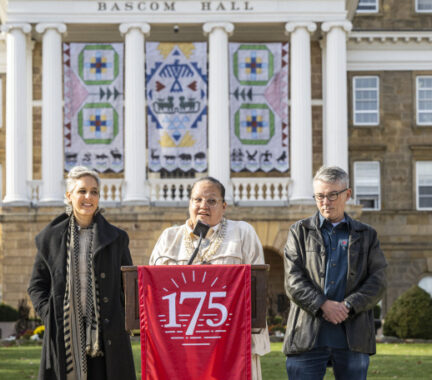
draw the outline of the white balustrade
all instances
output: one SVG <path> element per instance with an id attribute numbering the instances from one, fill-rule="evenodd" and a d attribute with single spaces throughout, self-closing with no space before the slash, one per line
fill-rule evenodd
<path id="1" fill-rule="evenodd" d="M 286 177 L 250 178 L 238 177 L 240 178 L 230 178 L 233 185 L 234 201 L 235 204 L 240 206 L 244 205 L 259 206 L 282 205 L 288 205 L 288 188 L 291 181 Z"/>
<path id="2" fill-rule="evenodd" d="M 101 204 L 108 205 L 115 203 L 120 203 L 123 198 L 122 194 L 123 184 L 124 183 L 123 179 L 114 179 L 105 178 L 101 179 L 100 200 Z M 33 205 L 37 205 L 40 201 L 43 181 L 41 180 L 33 180 L 28 182 L 28 197 Z"/>
<path id="3" fill-rule="evenodd" d="M 231 182 L 233 187 L 234 200 L 234 204 L 240 206 L 268 206 L 287 205 L 289 201 L 289 186 L 291 182 L 290 178 L 285 177 L 251 178 L 242 177 L 240 178 L 231 178 Z M 158 206 L 174 206 L 183 207 L 187 205 L 191 188 L 196 179 L 149 179 L 150 193 L 150 200 L 153 205 Z M 119 179 L 101 178 L 100 203 L 104 206 L 112 206 L 121 204 L 124 198 L 123 187 L 124 189 L 124 179 Z M 42 185 L 42 180 L 28 181 L 28 197 L 33 205 L 37 205 L 40 201 Z"/>
<path id="4" fill-rule="evenodd" d="M 122 202 L 123 198 L 123 192 L 122 194 L 123 187 L 123 183 L 124 183 L 123 179 L 116 179 L 103 178 L 101 181 L 100 198 L 100 202 L 103 204 L 118 203 Z"/>
<path id="5" fill-rule="evenodd" d="M 32 205 L 37 204 L 42 194 L 41 195 L 42 184 L 42 180 L 34 180 L 30 181 L 27 181 L 27 185 L 28 197 Z"/>
<path id="6" fill-rule="evenodd" d="M 190 190 L 192 186 L 196 179 L 149 179 L 150 187 L 150 202 L 158 206 L 184 206 L 188 202 Z"/>

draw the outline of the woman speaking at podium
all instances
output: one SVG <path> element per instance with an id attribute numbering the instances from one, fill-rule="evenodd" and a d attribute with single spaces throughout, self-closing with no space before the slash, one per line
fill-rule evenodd
<path id="1" fill-rule="evenodd" d="M 154 248 L 150 258 L 150 265 L 218 264 L 264 264 L 263 250 L 257 234 L 251 225 L 242 221 L 225 220 L 224 215 L 227 205 L 224 198 L 225 194 L 225 188 L 218 180 L 212 177 L 204 177 L 195 182 L 191 190 L 189 205 L 189 218 L 184 225 L 171 227 L 164 230 Z M 259 356 L 270 352 L 270 343 L 267 329 L 263 329 L 257 334 L 252 334 L 252 380 L 261 380 L 261 370 Z M 203 236 L 199 236 L 202 230 L 200 222 L 205 223 L 206 227 Z M 199 249 L 197 249 L 200 239 L 201 243 Z"/>
<path id="2" fill-rule="evenodd" d="M 65 200 L 68 206 L 66 212 L 51 221 L 36 238 L 37 254 L 28 291 L 35 309 L 45 325 L 45 332 L 39 374 L 39 380 L 131 380 L 136 379 L 130 340 L 124 328 L 124 297 L 121 284 L 121 265 L 132 265 L 128 244 L 129 240 L 126 232 L 108 223 L 99 211 L 100 180 L 97 173 L 86 168 L 78 166 L 71 169 L 67 178 Z"/>

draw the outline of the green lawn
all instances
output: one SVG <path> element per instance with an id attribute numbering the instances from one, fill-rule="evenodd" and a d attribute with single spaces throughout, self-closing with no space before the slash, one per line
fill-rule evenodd
<path id="1" fill-rule="evenodd" d="M 377 355 L 372 356 L 371 359 L 368 374 L 368 379 L 404 379 L 408 380 L 432 379 L 432 344 L 377 344 Z M 285 367 L 285 362 L 284 355 L 280 352 L 282 348 L 282 343 L 272 343 L 272 352 L 262 358 L 262 371 L 264 380 L 287 379 Z M 326 380 L 335 379 L 330 368 L 325 377 Z"/>
<path id="2" fill-rule="evenodd" d="M 369 372 L 368 379 L 405 379 L 409 380 L 432 379 L 432 344 L 378 344 L 378 354 L 372 357 Z M 0 347 L 0 380 L 13 380 L 36 379 L 38 369 L 41 346 L 12 346 L 10 347 Z M 285 364 L 284 356 L 281 352 L 282 343 L 272 343 L 272 352 L 262 358 L 262 371 L 264 380 L 275 380 L 286 379 Z M 140 368 L 140 350 L 139 343 L 135 341 L 133 346 L 136 368 Z M 330 370 L 324 379 L 334 379 Z M 137 372 L 139 379 L 142 373 Z"/>

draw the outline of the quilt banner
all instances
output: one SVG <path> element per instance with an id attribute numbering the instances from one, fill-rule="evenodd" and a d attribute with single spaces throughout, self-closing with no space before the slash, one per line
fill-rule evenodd
<path id="1" fill-rule="evenodd" d="M 82 165 L 100 172 L 122 172 L 124 164 L 123 143 L 123 43 L 63 43 L 64 80 L 64 136 L 65 170 L 69 171 L 74 165 Z"/>
<path id="2" fill-rule="evenodd" d="M 169 380 L 176 379 L 201 380 L 251 380 L 251 265 L 195 265 L 193 266 L 138 266 L 138 279 L 140 310 L 141 350 L 142 380 Z"/>
<path id="3" fill-rule="evenodd" d="M 165 43 L 147 42 L 146 47 L 146 76 L 147 98 L 148 138 L 148 166 L 150 171 L 158 172 L 164 169 L 170 172 L 174 170 L 204 172 L 207 168 L 207 43 Z"/>
<path id="4" fill-rule="evenodd" d="M 289 169 L 288 112 L 288 43 L 258 43 L 254 44 L 238 43 L 230 43 L 230 136 L 231 170 L 235 172 L 245 171 L 250 172 L 276 170 L 280 172 L 285 172 Z"/>

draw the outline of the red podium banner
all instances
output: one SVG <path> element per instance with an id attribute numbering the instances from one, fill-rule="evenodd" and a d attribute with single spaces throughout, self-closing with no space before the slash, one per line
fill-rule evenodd
<path id="1" fill-rule="evenodd" d="M 141 350 L 142 380 L 251 380 L 251 265 L 197 265 L 195 266 L 138 266 L 138 279 L 140 310 Z"/>

